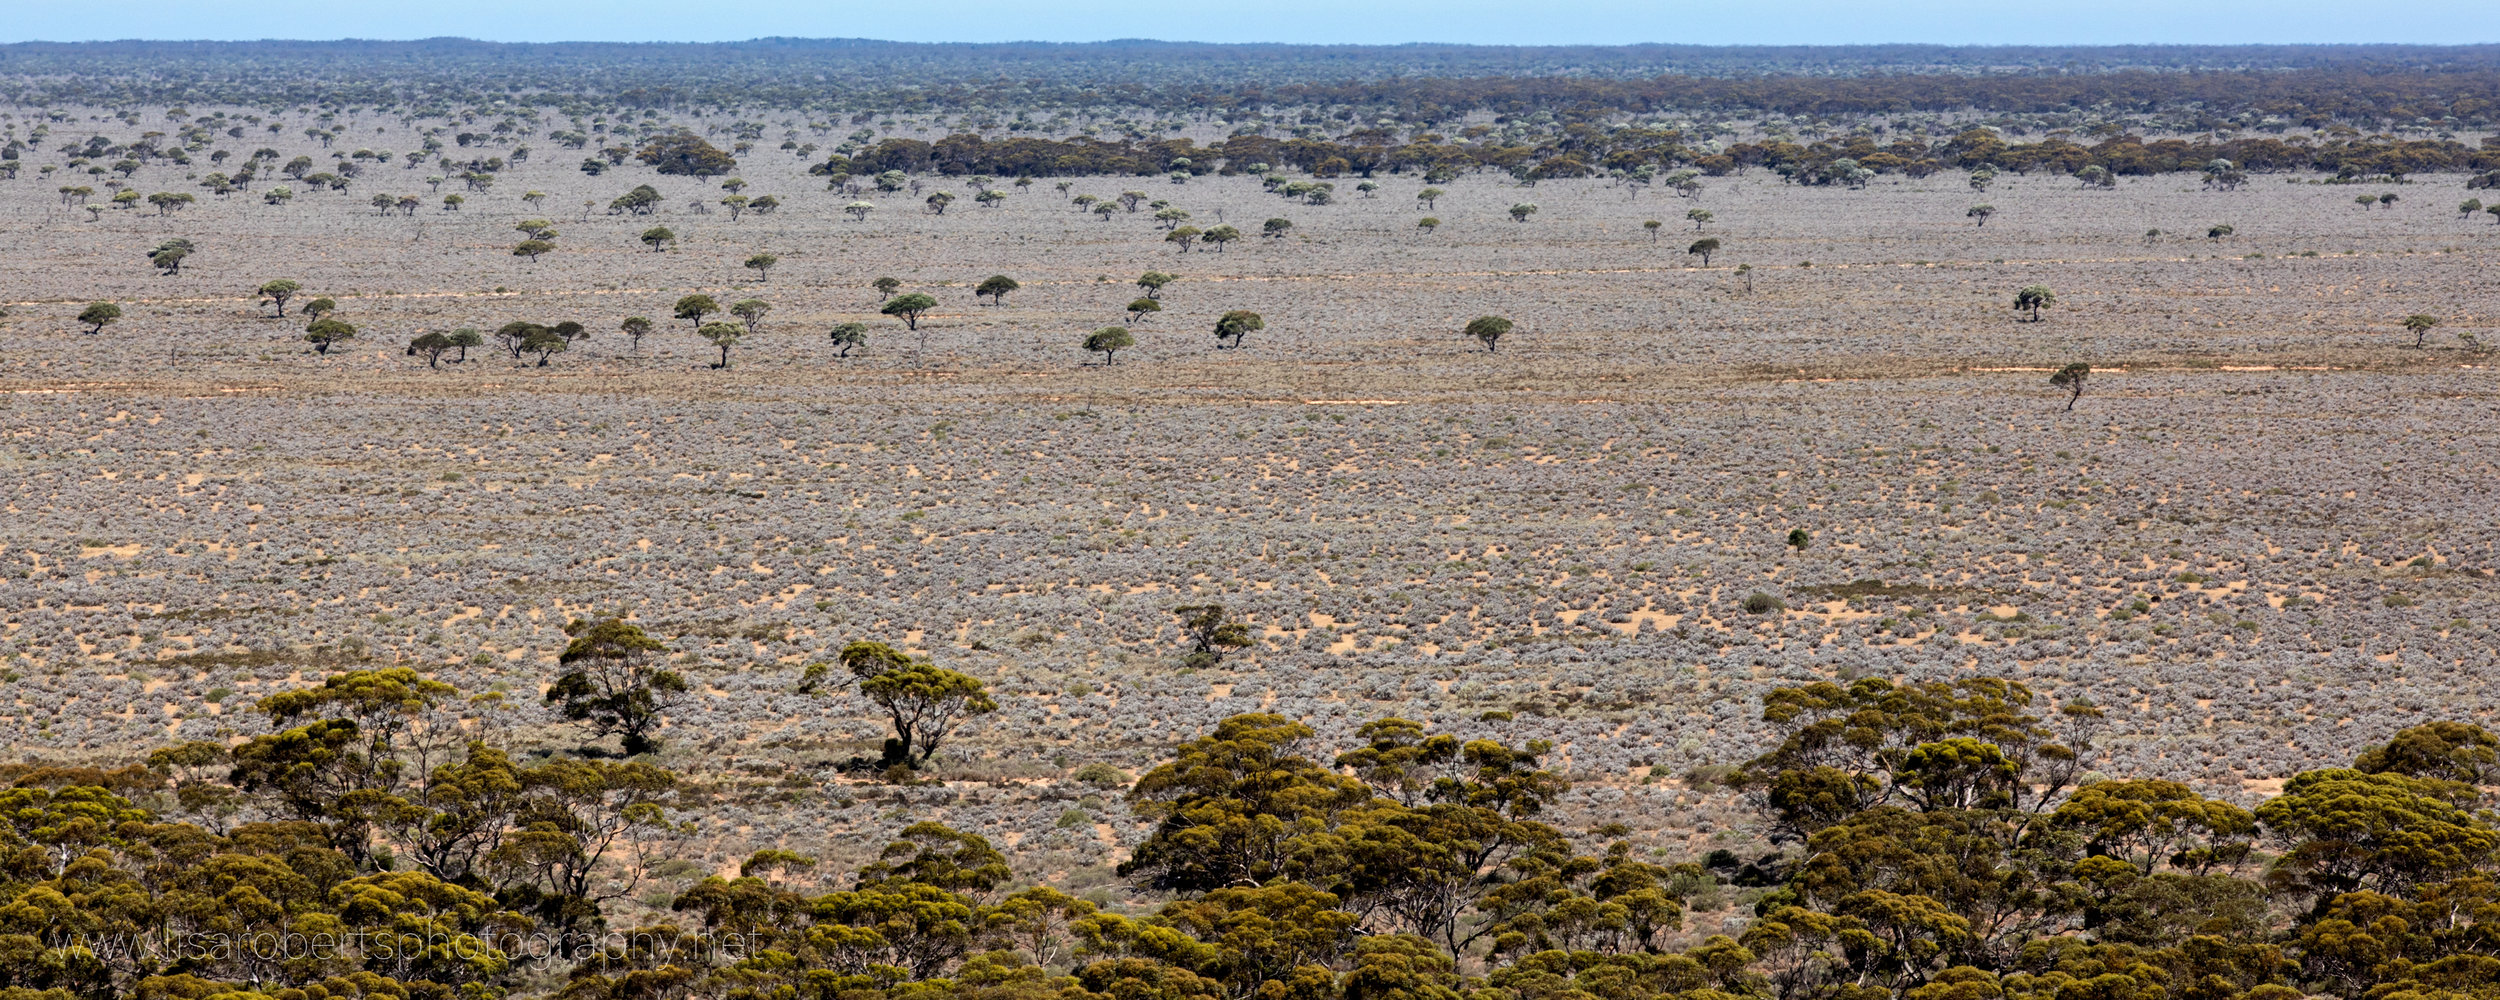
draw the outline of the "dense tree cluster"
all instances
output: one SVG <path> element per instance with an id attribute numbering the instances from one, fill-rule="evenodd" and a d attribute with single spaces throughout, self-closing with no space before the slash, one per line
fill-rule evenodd
<path id="1" fill-rule="evenodd" d="M 1537 818 L 1566 782 L 1541 764 L 1551 745 L 1458 738 L 1397 717 L 1363 725 L 1353 746 L 1328 757 L 1307 725 L 1269 713 L 1230 717 L 1135 782 L 1129 801 L 1155 827 L 1120 870 L 1141 888 L 1170 894 L 1149 916 L 1120 916 L 1044 887 L 1001 896 L 1011 877 L 987 841 L 926 822 L 912 828 L 847 889 L 812 898 L 759 875 L 707 880 L 676 904 L 710 930 L 764 943 L 758 957 L 703 967 L 658 948 L 582 978 L 597 996 L 631 996 L 636 973 L 709 991 L 793 988 L 910 997 L 931 989 L 1017 997 L 1831 998 L 1849 1000 L 2144 998 L 2481 997 L 2500 969 L 2481 944 L 2500 905 L 2492 874 L 2500 846 L 2484 797 L 2500 740 L 2471 725 L 2436 722 L 2405 731 L 2348 767 L 2304 772 L 2254 810 L 2207 798 L 2174 781 L 2102 779 L 2084 772 L 2101 711 L 2081 697 L 2052 706 L 2021 683 L 1982 679 L 1914 685 L 1872 680 L 1777 689 L 1763 704 L 1781 742 L 1736 773 L 1790 840 L 1772 856 L 1644 860 L 1613 829 L 1561 830 Z M 1717 934 L 1684 934 L 1685 900 L 1726 882 L 1760 887 L 1750 917 Z"/>
<path id="2" fill-rule="evenodd" d="M 274 731 L 241 742 L 197 741 L 164 748 L 126 769 L 14 766 L 0 839 L 9 855 L 0 890 L 11 901 L 0 921 L 1 987 L 17 997 L 388 997 L 469 998 L 498 996 L 527 968 L 583 951 L 603 928 L 600 904 L 631 889 L 645 860 L 639 852 L 678 832 L 665 814 L 678 788 L 673 774 L 644 762 L 561 758 L 530 765 L 510 757 L 497 735 L 500 695 L 472 696 L 401 667 L 334 674 L 315 687 L 284 690 L 259 702 Z"/>
<path id="3" fill-rule="evenodd" d="M 2235 164 L 2231 172 L 2319 171 L 2352 178 L 2500 168 L 2500 138 L 2473 147 L 2451 139 L 2392 140 L 2379 136 L 2151 140 L 2134 133 L 2109 134 L 2087 144 L 2061 131 L 2034 141 L 2009 141 L 2002 130 L 1978 127 L 1933 143 L 1915 136 L 1884 141 L 1870 132 L 1804 144 L 1776 138 L 1722 145 L 1674 131 L 1636 127 L 1576 126 L 1523 145 L 1498 140 L 1440 141 L 1440 136 L 1400 138 L 1382 129 L 1357 130 L 1332 139 L 1239 135 L 1202 148 L 1187 138 L 1145 142 L 952 135 L 935 142 L 895 137 L 815 166 L 817 175 L 866 175 L 892 170 L 960 175 L 1061 176 L 1241 172 L 1256 164 L 1287 166 L 1322 177 L 1412 172 L 1434 177 L 1481 169 L 1507 170 L 1527 180 L 1689 168 L 1703 174 L 1722 175 L 1757 167 L 1776 171 L 1784 180 L 1811 185 L 1854 183 L 1852 172 L 1922 176 L 1949 169 L 2077 174 L 2097 168 L 2110 177 L 2205 171 L 2219 160 Z"/>
<path id="4" fill-rule="evenodd" d="M 851 873 L 817 873 L 818 858 L 770 848 L 675 895 L 660 923 L 612 928 L 609 910 L 703 815 L 672 774 L 649 764 L 563 757 L 523 765 L 497 745 L 499 695 L 471 697 L 405 667 L 350 671 L 260 700 L 276 731 L 238 743 L 180 743 L 125 769 L 10 767 L 0 932 L 10 997 L 489 998 L 560 985 L 565 998 L 743 997 L 1366 1000 L 1738 1000 L 2292 1000 L 2303 995 L 2472 1000 L 2500 976 L 2486 941 L 2500 913 L 2500 841 L 2486 789 L 2500 773 L 2500 738 L 2473 725 L 2436 721 L 2405 730 L 2347 766 L 2306 771 L 2251 810 L 2168 781 L 2111 779 L 2089 772 L 2103 711 L 2083 696 L 2054 701 L 2012 680 L 1818 682 L 1769 691 L 1760 704 L 1776 743 L 1724 779 L 1748 790 L 1779 836 L 1761 858 L 1638 852 L 1620 827 L 1559 828 L 1544 817 L 1571 784 L 1547 764 L 1553 743 L 1453 733 L 1394 716 L 1363 724 L 1333 752 L 1309 724 L 1270 713 L 1236 715 L 1181 743 L 1129 787 L 1128 805 L 1152 827 L 1118 870 L 1152 904 L 1128 913 L 1034 882 L 984 837 L 920 819 Z M 868 641 L 840 655 L 863 687 L 936 669 Z M 575 626 L 583 659 L 623 659 L 648 640 L 611 619 Z M 1735 888 L 1751 899 L 1751 916 L 1688 932 L 1687 902 Z"/>

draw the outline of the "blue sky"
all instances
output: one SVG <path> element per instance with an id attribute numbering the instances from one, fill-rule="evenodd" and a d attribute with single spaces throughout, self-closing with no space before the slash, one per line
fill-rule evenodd
<path id="1" fill-rule="evenodd" d="M 42 0 L 0 0 L 0 41 L 97 39 L 412 38 L 451 35 L 501 41 L 721 41 L 774 35 L 936 41 L 1082 41 L 1134 37 L 1217 42 L 1389 43 L 1410 41 L 1517 44 L 1621 43 L 1626 42 L 1813 44 L 1890 41 L 1971 44 L 2500 42 L 2500 24 L 2487 0 L 2399 0 L 2368 4 L 2314 0 L 2065 0 L 2057 3 L 1932 0 L 1887 3 L 1868 0 L 1510 0 L 1228 0 L 1054 0 L 978 3 L 623 0 L 432 0 L 373 4 L 351 0 L 166 0 L 126 9 Z"/>

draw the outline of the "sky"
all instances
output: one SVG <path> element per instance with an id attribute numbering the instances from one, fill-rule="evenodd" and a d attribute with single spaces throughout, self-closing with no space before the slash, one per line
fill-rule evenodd
<path id="1" fill-rule="evenodd" d="M 2487 0 L 2401 0 L 2364 4 L 2327 0 L 1902 0 L 1226 0 L 1029 0 L 1019 3 L 953 3 L 930 6 L 892 0 L 710 0 L 432 0 L 384 3 L 337 0 L 159 0 L 126 10 L 47 0 L 0 0 L 0 41 L 120 39 L 401 39 L 455 36 L 497 41 L 727 41 L 769 36 L 871 38 L 910 41 L 1091 41 L 1129 37 L 1210 42 L 1560 44 L 1824 44 L 1918 42 L 1950 44 L 2297 43 L 2382 42 L 2444 44 L 2500 41 L 2500 24 Z"/>

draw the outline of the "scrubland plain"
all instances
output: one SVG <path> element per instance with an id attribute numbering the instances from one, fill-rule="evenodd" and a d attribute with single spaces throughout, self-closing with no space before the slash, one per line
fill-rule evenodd
<path id="1" fill-rule="evenodd" d="M 1694 198 L 1607 181 L 1461 176 L 1428 208 L 1414 176 L 1339 177 L 1329 205 L 1280 198 L 1251 176 L 1041 178 L 984 207 L 968 178 L 927 176 L 898 192 L 835 192 L 788 154 L 750 153 L 735 173 L 780 209 L 731 218 L 718 178 L 663 177 L 633 165 L 592 177 L 546 150 L 445 211 L 424 166 L 374 165 L 345 192 L 209 195 L 172 213 L 73 205 L 31 173 L 0 184 L 0 471 L 0 738 L 30 761 L 120 763 L 168 742 L 266 733 L 253 699 L 352 665 L 406 665 L 511 701 L 487 716 L 544 755 L 581 742 L 540 700 L 570 619 L 620 613 L 674 644 L 696 696 L 668 719 L 662 762 L 700 781 L 713 805 L 676 887 L 770 846 L 853 861 L 923 818 L 986 836 L 1038 878 L 1093 891 L 1146 828 L 1107 790 L 1067 777 L 1092 761 L 1134 771 L 1223 717 L 1260 709 L 1307 721 L 1333 742 L 1379 716 L 1558 746 L 1569 826 L 1624 822 L 1644 848 L 1760 850 L 1763 830 L 1708 773 L 1763 749 L 1760 692 L 1813 679 L 2014 677 L 2108 710 L 2097 773 L 2177 779 L 2241 803 L 2427 717 L 2488 720 L 2500 703 L 2493 666 L 2493 371 L 2490 305 L 2500 226 L 2454 211 L 2460 177 L 2357 187 L 2270 173 L 2233 192 L 2162 174 L 2090 191 L 2059 175 L 2008 176 L 1976 195 L 1958 171 L 1849 188 L 1789 186 L 1762 169 L 1708 180 Z M 797 692 L 801 667 L 856 639 L 881 639 L 989 681 L 1002 708 L 968 723 L 933 765 L 942 786 L 885 787 L 836 765 L 875 748 L 886 721 L 856 694 Z M 420 333 L 576 320 L 591 333 L 543 365 L 486 343 L 436 367 L 403 350 Z M 1259 640 L 1210 669 L 1182 668 L 1177 604 L 1223 602 Z M 691 293 L 771 305 L 722 367 L 673 304 Z M 1092 215 L 1069 200 L 1136 190 L 1246 238 L 1180 250 L 1148 208 Z M 939 302 L 914 333 L 880 312 L 879 276 Z M 296 307 L 320 296 L 357 336 L 316 354 Z M 1265 318 L 1242 349 L 1219 349 L 1212 324 L 1231 309 Z M 337 147 L 415 148 L 385 120 L 357 125 Z M 512 255 L 521 220 L 547 219 L 556 249 L 531 261 Z M 654 216 L 609 214 L 609 201 L 646 182 L 665 197 Z M 1114 324 L 1138 340 L 1107 366 L 1080 342 Z M 2040 283 L 2057 295 L 2041 322 L 2018 322 L 2012 295 Z M 1493 352 L 1458 332 L 1480 314 L 1516 321 Z M 1140 322 L 1127 311 L 1146 270 L 1176 275 Z M 133 190 L 193 190 L 184 168 L 152 164 Z M 2073 410 L 2048 374 L 2075 361 L 2093 369 Z M 280 277 L 304 286 L 281 319 L 253 290 Z M 172 276 L 144 256 L 171 237 L 197 246 Z M 867 323 L 867 344 L 841 358 L 828 329 Z M 74 319 L 92 301 L 124 310 L 97 334 Z M 1021 286 L 992 306 L 972 289 L 994 273 Z M 414 213 L 375 210 L 373 193 L 420 196 Z M 617 328 L 635 314 L 656 324 L 637 350 Z M 2403 318 L 2440 316 L 2421 350 Z"/>

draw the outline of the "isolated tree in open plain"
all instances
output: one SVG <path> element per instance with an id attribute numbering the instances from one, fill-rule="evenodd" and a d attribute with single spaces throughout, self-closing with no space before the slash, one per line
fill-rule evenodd
<path id="1" fill-rule="evenodd" d="M 1113 326 L 1101 328 L 1088 335 L 1082 345 L 1084 350 L 1104 354 L 1106 366 L 1114 364 L 1116 352 L 1135 345 L 1135 339 L 1126 328 Z"/>
<path id="2" fill-rule="evenodd" d="M 554 250 L 556 246 L 553 242 L 542 239 L 526 239 L 515 245 L 511 254 L 524 258 L 533 265 L 537 258 Z"/>
<path id="3" fill-rule="evenodd" d="M 666 668 L 658 657 L 669 648 L 636 625 L 614 618 L 595 621 L 573 620 L 563 630 L 572 638 L 558 660 L 567 669 L 550 687 L 544 699 L 568 720 L 590 724 L 595 737 L 620 735 L 626 756 L 638 756 L 660 748 L 655 735 L 665 713 L 682 703 L 690 688 L 683 676 Z"/>
<path id="4" fill-rule="evenodd" d="M 1246 310 L 1232 310 L 1223 314 L 1215 324 L 1214 332 L 1219 348 L 1228 347 L 1224 342 L 1229 339 L 1231 348 L 1241 348 L 1247 334 L 1265 329 L 1261 314 Z"/>
<path id="5" fill-rule="evenodd" d="M 1142 274 L 1133 284 L 1144 290 L 1147 298 L 1152 299 L 1159 298 L 1159 293 L 1162 288 L 1177 280 L 1176 276 L 1163 272 L 1150 270 Z"/>
<path id="6" fill-rule="evenodd" d="M 839 348 L 838 357 L 847 358 L 853 349 L 865 345 L 869 328 L 865 324 L 851 322 L 834 325 L 829 332 L 830 342 Z"/>
<path id="7" fill-rule="evenodd" d="M 1705 209 L 1695 208 L 1687 211 L 1686 218 L 1694 223 L 1695 230 L 1699 231 L 1704 225 L 1715 218 L 1714 213 Z"/>
<path id="8" fill-rule="evenodd" d="M 650 319 L 640 316 L 629 316 L 620 323 L 619 330 L 627 335 L 634 351 L 638 353 L 641 340 L 653 330 L 653 324 Z"/>
<path id="9" fill-rule="evenodd" d="M 692 325 L 698 328 L 702 325 L 705 316 L 722 311 L 720 305 L 710 295 L 699 293 L 682 296 L 675 304 L 673 314 L 674 318 L 689 320 Z"/>
<path id="10" fill-rule="evenodd" d="M 455 363 L 465 363 L 466 353 L 469 348 L 482 346 L 484 342 L 482 334 L 473 328 L 464 328 L 454 329 L 449 335 L 452 345 L 460 351 L 459 357 L 455 359 Z"/>
<path id="11" fill-rule="evenodd" d="M 887 712 L 895 734 L 885 742 L 881 763 L 888 767 L 920 768 L 933 758 L 959 719 L 996 711 L 997 705 L 979 679 L 910 656 L 882 642 L 858 641 L 845 645 L 837 660 L 854 677 L 861 693 Z M 812 664 L 803 672 L 802 689 L 813 689 L 829 671 L 823 664 Z"/>
<path id="12" fill-rule="evenodd" d="M 1423 203 L 1428 211 L 1437 208 L 1437 199 L 1448 194 L 1443 189 L 1436 187 L 1426 187 L 1417 194 L 1417 200 Z"/>
<path id="13" fill-rule="evenodd" d="M 2423 347 L 2428 332 L 2439 324 L 2439 318 L 2425 314 L 2414 314 L 2406 317 L 2401 323 L 2405 329 L 2416 334 L 2416 340 L 2412 346 L 2417 349 Z"/>
<path id="14" fill-rule="evenodd" d="M 147 259 L 164 275 L 170 276 L 179 274 L 183 261 L 196 249 L 188 239 L 175 238 L 161 243 L 147 254 Z"/>
<path id="15" fill-rule="evenodd" d="M 1486 346 L 1489 353 L 1496 352 L 1498 340 L 1513 330 L 1513 323 L 1506 318 L 1497 316 L 1480 316 L 1467 324 L 1463 332 L 1468 336 L 1478 340 Z"/>
<path id="16" fill-rule="evenodd" d="M 1508 212 L 1515 222 L 1524 223 L 1529 217 L 1538 211 L 1538 206 L 1528 203 L 1517 203 L 1510 207 Z"/>
<path id="17" fill-rule="evenodd" d="M 1201 234 L 1201 239 L 1222 253 L 1229 244 L 1239 240 L 1242 235 L 1236 227 L 1220 223 Z"/>
<path id="18" fill-rule="evenodd" d="M 1200 230 L 1192 226 L 1181 226 L 1169 232 L 1165 238 L 1166 242 L 1175 243 L 1179 248 L 1180 252 L 1188 253 L 1193 242 L 1202 234 Z"/>
<path id="19" fill-rule="evenodd" d="M 752 334 L 756 331 L 765 315 L 769 313 L 771 307 L 769 303 L 759 299 L 745 299 L 732 304 L 728 310 L 731 315 L 737 317 L 745 326 L 748 333 Z"/>
<path id="20" fill-rule="evenodd" d="M 1192 647 L 1184 660 L 1184 666 L 1203 669 L 1218 666 L 1226 650 L 1244 648 L 1255 645 L 1247 624 L 1228 618 L 1225 607 L 1217 603 L 1177 606 L 1172 612 L 1181 619 L 1181 631 Z"/>
<path id="21" fill-rule="evenodd" d="M 767 253 L 758 253 L 747 258 L 743 266 L 757 273 L 759 283 L 763 283 L 768 281 L 770 269 L 778 263 L 778 259 L 775 255 Z"/>
<path id="22" fill-rule="evenodd" d="M 285 303 L 302 289 L 300 283 L 287 279 L 273 279 L 259 286 L 257 293 L 261 298 L 273 304 L 275 311 L 272 318 L 283 318 Z"/>
<path id="23" fill-rule="evenodd" d="M 2049 380 L 2051 385 L 2067 390 L 2071 396 L 2064 410 L 2071 411 L 2083 392 L 2092 368 L 2087 364 L 2078 362 L 2065 365 L 2052 375 Z"/>
<path id="24" fill-rule="evenodd" d="M 745 327 L 734 323 L 715 322 L 702 324 L 696 332 L 720 351 L 719 361 L 713 366 L 716 370 L 729 368 L 729 356 L 731 349 L 738 344 L 747 331 Z"/>
<path id="25" fill-rule="evenodd" d="M 910 330 L 917 331 L 917 324 L 920 318 L 939 304 L 934 298 L 924 293 L 915 292 L 893 297 L 886 302 L 881 310 L 882 314 L 903 319 Z"/>
<path id="26" fill-rule="evenodd" d="M 2035 322 L 2041 320 L 2041 311 L 2054 305 L 2056 298 L 2054 292 L 2046 285 L 2030 285 L 2022 288 L 2016 293 L 2013 304 L 2015 309 L 2026 314 L 2026 321 Z"/>
<path id="27" fill-rule="evenodd" d="M 441 332 L 429 332 L 412 339 L 406 351 L 408 356 L 424 355 L 428 359 L 429 368 L 439 367 L 441 356 L 450 351 L 456 346 L 448 335 Z"/>
<path id="28" fill-rule="evenodd" d="M 1442 224 L 1442 220 L 1435 217 L 1427 216 L 1418 220 L 1416 227 L 1428 235 L 1436 231 L 1438 226 Z"/>
<path id="29" fill-rule="evenodd" d="M 665 198 L 657 190 L 649 185 L 639 185 L 627 193 L 611 201 L 609 208 L 611 214 L 648 215 L 656 213 L 659 204 Z"/>
<path id="30" fill-rule="evenodd" d="M 1977 227 L 1983 228 L 1988 220 L 1996 211 L 1992 205 L 1974 205 L 1966 211 L 1966 217 L 1973 219 Z"/>
<path id="31" fill-rule="evenodd" d="M 1290 220 L 1279 217 L 1265 220 L 1262 226 L 1262 236 L 1268 238 L 1280 238 L 1287 234 L 1292 228 L 1293 224 Z"/>
<path id="32" fill-rule="evenodd" d="M 1689 246 L 1687 251 L 1688 255 L 1696 255 L 1702 258 L 1702 266 L 1706 268 L 1710 265 L 1710 259 L 1721 247 L 1720 241 L 1714 237 L 1706 237 L 1695 241 Z"/>
<path id="33" fill-rule="evenodd" d="M 85 307 L 77 317 L 77 321 L 89 325 L 89 334 L 99 334 L 102 328 L 119 320 L 124 312 L 117 304 L 106 302 L 94 302 Z"/>
<path id="34" fill-rule="evenodd" d="M 865 201 L 855 201 L 845 206 L 843 211 L 855 221 L 862 221 L 872 213 L 876 207 L 873 203 Z"/>
<path id="35" fill-rule="evenodd" d="M 1006 296 L 1021 286 L 1014 278 L 1003 275 L 992 275 L 979 283 L 975 289 L 976 299 L 987 297 L 992 305 L 1003 305 Z"/>
<path id="36" fill-rule="evenodd" d="M 325 316 L 314 320 L 307 327 L 304 339 L 315 345 L 318 354 L 326 355 L 333 347 L 355 337 L 356 327 L 337 319 Z"/>
<path id="37" fill-rule="evenodd" d="M 639 239 L 656 252 L 664 251 L 677 240 L 677 236 L 672 229 L 664 226 L 649 228 L 641 233 Z"/>
<path id="38" fill-rule="evenodd" d="M 893 277 L 879 277 L 870 284 L 879 293 L 881 302 L 891 297 L 903 286 L 903 282 Z"/>
<path id="39" fill-rule="evenodd" d="M 1133 300 L 1126 307 L 1131 323 L 1140 322 L 1145 315 L 1161 311 L 1162 307 L 1158 301 L 1150 298 L 1141 297 Z"/>

